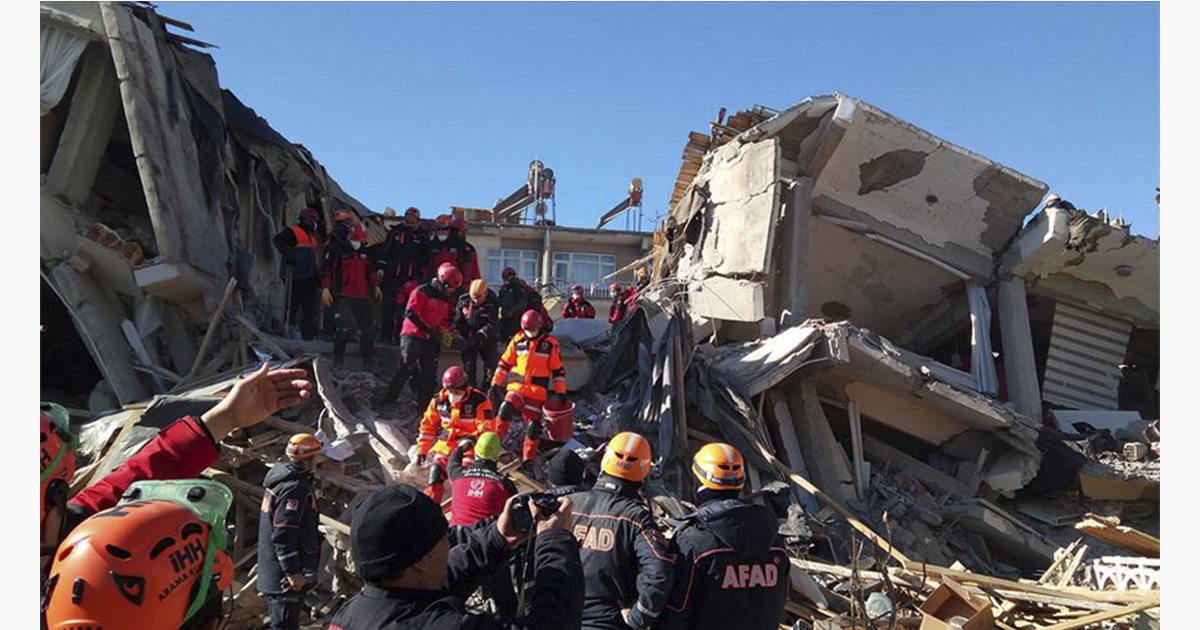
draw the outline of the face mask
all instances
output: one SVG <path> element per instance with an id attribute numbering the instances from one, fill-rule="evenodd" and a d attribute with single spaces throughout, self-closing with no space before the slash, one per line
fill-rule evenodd
<path id="1" fill-rule="evenodd" d="M 448 398 L 452 404 L 457 404 L 461 401 L 464 396 L 464 394 L 460 392 L 450 391 L 448 394 Z"/>
<path id="2" fill-rule="evenodd" d="M 614 299 L 618 297 L 619 294 L 616 292 L 610 292 L 610 297 Z"/>
<path id="3" fill-rule="evenodd" d="M 350 241 L 351 247 L 355 250 L 359 250 L 362 244 L 361 242 L 355 241 Z"/>
<path id="4" fill-rule="evenodd" d="M 535 329 L 534 330 L 528 329 L 523 329 L 523 331 L 528 338 L 536 337 L 540 331 Z"/>
<path id="5" fill-rule="evenodd" d="M 442 241 L 448 240 L 447 239 L 449 235 L 447 233 L 439 232 L 436 235 L 437 240 Z"/>
<path id="6" fill-rule="evenodd" d="M 578 293 L 572 293 L 571 298 L 574 300 L 578 300 L 582 299 L 582 294 Z"/>

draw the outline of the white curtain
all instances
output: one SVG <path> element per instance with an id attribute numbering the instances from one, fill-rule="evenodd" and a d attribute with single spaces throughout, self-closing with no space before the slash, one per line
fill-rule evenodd
<path id="1" fill-rule="evenodd" d="M 971 373 L 976 383 L 976 389 L 982 393 L 994 395 L 998 393 L 998 383 L 990 337 L 991 323 L 991 310 L 984 287 L 978 284 L 967 282 L 967 292 L 971 314 L 972 336 Z"/>
<path id="2" fill-rule="evenodd" d="M 88 42 L 87 38 L 67 32 L 55 27 L 41 24 L 41 116 L 45 114 L 58 104 L 64 95 L 77 62 Z"/>

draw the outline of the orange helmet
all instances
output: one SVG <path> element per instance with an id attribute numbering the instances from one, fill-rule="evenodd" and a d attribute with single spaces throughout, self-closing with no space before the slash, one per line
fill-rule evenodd
<path id="1" fill-rule="evenodd" d="M 59 545 L 47 582 L 45 616 L 49 630 L 128 627 L 132 625 L 149 628 L 178 628 L 190 619 L 220 616 L 220 592 L 232 582 L 233 566 L 224 550 L 225 541 L 224 516 L 233 498 L 228 489 L 215 482 L 188 480 L 172 482 L 138 482 L 117 507 L 97 513 L 83 522 Z M 155 496 L 155 485 L 167 486 L 166 494 L 186 496 L 178 500 L 160 498 L 136 499 Z"/>
<path id="2" fill-rule="evenodd" d="M 344 210 L 339 210 L 334 213 L 334 221 L 337 223 L 353 219 L 355 215 L 350 210 L 342 209 Z"/>
<path id="3" fill-rule="evenodd" d="M 607 474 L 630 481 L 641 483 L 648 475 L 651 468 L 651 447 L 647 439 L 637 433 L 629 432 L 621 432 L 608 442 L 601 464 L 602 471 Z"/>
<path id="4" fill-rule="evenodd" d="M 322 453 L 323 447 L 321 441 L 312 434 L 302 433 L 291 436 L 285 452 L 288 457 L 294 459 L 300 459 L 309 458 Z"/>
<path id="5" fill-rule="evenodd" d="M 733 490 L 743 488 L 745 481 L 744 462 L 742 456 L 733 446 L 722 443 L 713 443 L 705 446 L 697 452 L 693 460 L 692 472 L 699 480 L 704 487 L 713 490 Z"/>
<path id="6" fill-rule="evenodd" d="M 66 416 L 66 410 L 56 405 L 43 405 L 40 417 L 41 440 L 40 445 L 40 491 L 41 499 L 40 520 L 45 520 L 48 508 L 66 503 L 70 483 L 76 470 L 73 448 L 74 438 L 64 427 L 67 418 L 53 416 Z"/>
<path id="7" fill-rule="evenodd" d="M 476 279 L 471 282 L 469 290 L 470 298 L 474 301 L 478 302 L 483 300 L 486 296 L 488 289 L 486 281 L 482 279 Z"/>

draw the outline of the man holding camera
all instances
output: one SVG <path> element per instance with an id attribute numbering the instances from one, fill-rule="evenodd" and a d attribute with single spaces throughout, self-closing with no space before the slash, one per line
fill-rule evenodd
<path id="1" fill-rule="evenodd" d="M 514 498 L 508 500 L 499 518 L 460 529 L 456 537 L 461 543 L 452 547 L 447 535 L 449 527 L 438 505 L 418 490 L 402 484 L 379 489 L 357 507 L 352 519 L 351 548 L 358 574 L 368 585 L 335 615 L 329 630 L 398 630 L 404 628 L 556 629 L 579 627 L 583 598 L 583 577 L 577 544 L 570 533 L 573 524 L 570 499 L 558 499 L 558 511 L 536 522 L 534 590 L 529 601 L 528 614 L 513 620 L 502 620 L 492 616 L 468 613 L 464 599 L 483 579 L 497 571 L 528 535 L 517 530 L 513 517 Z M 537 508 L 529 505 L 529 511 L 537 515 Z"/>

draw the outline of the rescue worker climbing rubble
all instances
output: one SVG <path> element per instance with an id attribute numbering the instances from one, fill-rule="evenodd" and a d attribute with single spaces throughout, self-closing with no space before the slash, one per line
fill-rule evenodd
<path id="1" fill-rule="evenodd" d="M 627 308 L 625 301 L 628 296 L 619 283 L 614 283 L 610 285 L 610 296 L 612 300 L 610 307 L 609 320 L 610 327 L 615 328 L 624 318 Z"/>
<path id="2" fill-rule="evenodd" d="M 443 484 L 447 477 L 448 455 L 458 446 L 459 440 L 465 437 L 474 437 L 486 432 L 496 433 L 502 438 L 508 428 L 507 423 L 500 424 L 495 417 L 492 404 L 484 392 L 469 386 L 464 368 L 452 365 L 444 373 L 442 379 L 442 389 L 430 400 L 418 429 L 417 445 L 418 465 L 424 467 L 432 452 L 434 465 L 430 469 L 426 494 L 440 503 L 444 494 Z"/>
<path id="3" fill-rule="evenodd" d="M 323 536 L 318 532 L 319 513 L 313 485 L 315 468 L 323 450 L 320 440 L 310 434 L 303 433 L 292 436 L 285 450 L 285 459 L 270 469 L 264 480 L 264 495 L 261 506 L 258 533 L 258 565 L 257 590 L 267 601 L 271 630 L 295 630 L 299 627 L 303 593 L 315 586 Z"/>
<path id="4" fill-rule="evenodd" d="M 405 211 L 402 223 L 390 229 L 387 235 L 377 267 L 381 275 L 382 302 L 380 335 L 382 343 L 397 345 L 399 341 L 399 324 L 396 320 L 397 303 L 405 300 L 412 289 L 425 280 L 423 267 L 429 256 L 427 235 L 420 229 L 420 211 L 414 207 L 410 207 Z"/>
<path id="5" fill-rule="evenodd" d="M 575 318 L 590 319 L 594 319 L 596 315 L 596 311 L 594 307 L 583 295 L 583 286 L 576 284 L 571 289 L 570 296 L 563 308 L 561 314 L 561 319 L 571 319 Z"/>
<path id="6" fill-rule="evenodd" d="M 361 356 L 364 366 L 371 360 L 373 353 L 375 303 L 381 300 L 382 294 L 377 273 L 372 270 L 372 264 L 361 250 L 367 239 L 367 230 L 363 225 L 357 224 L 350 227 L 345 238 L 336 237 L 331 240 L 326 255 L 325 273 L 322 282 L 322 303 L 327 307 L 335 305 L 335 317 L 337 321 L 337 334 L 334 345 L 334 366 L 339 367 L 343 366 L 345 347 L 348 341 L 357 332 Z"/>
<path id="7" fill-rule="evenodd" d="M 566 403 L 566 375 L 557 339 L 542 330 L 542 317 L 537 311 L 527 310 L 521 318 L 521 330 L 511 340 L 500 358 L 489 389 L 489 399 L 499 401 L 504 390 L 519 393 L 523 404 L 521 411 L 526 421 L 526 435 L 523 443 L 521 457 L 524 462 L 532 462 L 535 458 L 544 428 L 542 423 L 543 407 L 548 404 L 559 407 Z"/>
<path id="8" fill-rule="evenodd" d="M 427 275 L 433 275 L 433 271 L 448 263 L 454 265 L 460 272 L 465 284 L 479 278 L 477 257 L 474 248 L 469 245 L 462 236 L 455 236 L 454 231 L 455 221 L 453 217 L 444 214 L 437 217 L 434 228 L 433 237 L 429 243 L 429 256 L 427 264 Z M 465 222 L 461 225 L 465 229 Z"/>
<path id="9" fill-rule="evenodd" d="M 485 280 L 478 279 L 471 282 L 468 293 L 459 298 L 456 305 L 452 324 L 455 330 L 463 340 L 462 359 L 470 386 L 476 386 L 480 381 L 476 379 L 478 360 L 482 360 L 484 367 L 484 383 L 488 380 L 499 359 L 497 344 L 499 328 L 498 297 L 488 288 Z"/>
<path id="10" fill-rule="evenodd" d="M 430 400 L 436 389 L 437 378 L 436 374 L 437 360 L 446 335 L 452 336 L 450 321 L 454 304 L 454 295 L 462 281 L 461 273 L 452 263 L 442 263 L 437 270 L 437 277 L 413 290 L 408 299 L 401 331 L 401 363 L 389 382 L 385 392 L 373 401 L 376 407 L 393 402 L 411 378 L 418 401 Z"/>
<path id="11" fill-rule="evenodd" d="M 312 383 L 303 379 L 308 373 L 302 369 L 271 369 L 265 363 L 259 370 L 246 374 L 221 401 L 200 416 L 184 416 L 163 429 L 136 453 L 107 475 L 70 498 L 57 479 L 69 485 L 73 472 L 74 455 L 63 451 L 64 441 L 42 430 L 42 490 L 41 549 L 44 568 L 65 536 L 92 514 L 112 507 L 134 482 L 152 479 L 178 479 L 194 477 L 220 459 L 218 445 L 232 430 L 252 426 L 283 409 L 299 404 L 311 395 Z"/>
<path id="12" fill-rule="evenodd" d="M 731 627 L 748 630 L 764 630 L 777 627 L 787 600 L 790 561 L 778 531 L 778 521 L 772 510 L 739 497 L 745 483 L 745 468 L 742 456 L 732 445 L 714 442 L 701 448 L 693 459 L 692 471 L 699 483 L 699 509 L 684 517 L 685 524 L 673 535 L 680 552 L 676 568 L 674 591 L 657 627 L 667 629 L 725 630 Z"/>
<path id="13" fill-rule="evenodd" d="M 592 489 L 567 496 L 574 506 L 575 525 L 573 531 L 580 544 L 586 586 L 582 627 L 618 630 L 647 628 L 655 623 L 668 600 L 675 577 L 675 548 L 658 529 L 647 503 L 640 495 L 640 490 L 651 469 L 651 446 L 643 436 L 629 431 L 614 436 L 608 443 L 601 464 L 601 474 Z"/>
<path id="14" fill-rule="evenodd" d="M 321 278 L 318 251 L 321 241 L 321 220 L 315 209 L 306 208 L 299 211 L 297 223 L 275 235 L 272 242 L 281 255 L 281 265 L 280 276 L 283 280 L 290 298 L 288 306 L 289 321 L 296 325 L 305 341 L 315 338 L 318 309 L 318 290 Z"/>

